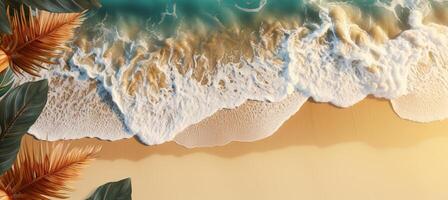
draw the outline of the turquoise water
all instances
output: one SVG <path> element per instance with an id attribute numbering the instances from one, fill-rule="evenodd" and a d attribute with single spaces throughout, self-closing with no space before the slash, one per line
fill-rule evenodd
<path id="1" fill-rule="evenodd" d="M 54 103 L 47 106 L 50 111 L 44 114 L 47 123 L 39 123 L 34 130 L 39 138 L 48 138 L 54 140 L 62 138 L 97 137 L 105 139 L 116 139 L 137 135 L 145 144 L 157 144 L 172 140 L 184 129 L 203 120 L 222 109 L 232 109 L 249 100 L 279 102 L 293 94 L 299 95 L 302 103 L 309 97 L 319 102 L 328 102 L 340 107 L 350 107 L 370 95 L 391 100 L 397 113 L 404 118 L 424 122 L 448 118 L 448 77 L 447 63 L 448 41 L 448 15 L 446 1 L 438 0 L 360 0 L 356 1 L 292 0 L 260 0 L 254 1 L 232 0 L 133 0 L 103 0 L 103 7 L 90 13 L 86 22 L 80 29 L 80 33 L 68 58 L 68 66 L 57 72 L 65 77 L 72 77 L 74 81 L 63 79 L 62 88 L 51 92 Z M 114 127 L 125 126 L 125 128 L 111 128 L 111 116 L 123 118 L 120 123 L 113 122 Z M 58 100 L 58 96 L 77 96 L 81 96 L 70 100 Z M 96 84 L 101 93 L 85 84 Z M 115 114 L 108 110 L 107 105 L 114 105 Z M 53 130 L 63 130 L 65 135 L 57 135 Z M 79 109 L 79 101 L 89 102 Z M 108 104 L 95 103 L 105 100 Z M 100 120 L 91 122 L 92 117 Z M 72 122 L 85 122 L 80 125 Z"/>
<path id="2" fill-rule="evenodd" d="M 281 20 L 285 18 L 291 19 L 295 19 L 301 23 L 320 23 L 318 3 L 310 3 L 310 1 L 294 0 L 207 0 L 139 0 L 131 1 L 125 0 L 105 0 L 102 7 L 96 15 L 103 17 L 107 15 L 111 21 L 121 18 L 125 20 L 136 20 L 154 30 L 163 30 L 173 33 L 181 23 L 191 24 L 192 29 L 198 24 L 205 25 L 210 28 L 215 28 L 233 26 L 236 24 L 248 27 L 258 27 L 263 19 L 270 18 Z M 348 3 L 356 6 L 362 9 L 363 14 L 367 16 L 379 17 L 383 8 L 377 5 L 376 0 L 360 0 L 356 1 L 334 1 L 332 2 Z"/>

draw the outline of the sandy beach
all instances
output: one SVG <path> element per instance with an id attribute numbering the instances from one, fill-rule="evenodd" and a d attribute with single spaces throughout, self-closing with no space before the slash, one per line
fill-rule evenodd
<path id="1" fill-rule="evenodd" d="M 0 106 L 1 169 L 0 197 L 34 199 L 53 198 L 85 199 L 91 195 L 103 199 L 130 199 L 128 190 L 132 188 L 132 199 L 176 200 L 180 199 L 240 200 L 448 200 L 448 48 L 448 0 L 323 0 L 182 0 L 168 1 L 134 0 L 113 0 L 31 1 L 19 0 L 0 2 Z M 120 188 L 106 186 L 92 194 L 99 186 L 119 181 Z M 68 150 L 62 145 L 48 146 L 61 143 L 85 149 Z M 116 197 L 115 191 L 128 197 Z M 64 183 L 68 180 L 72 181 L 66 189 Z"/>
<path id="2" fill-rule="evenodd" d="M 261 141 L 248 143 L 237 142 L 221 147 L 188 149 L 172 142 L 156 146 L 144 146 L 134 139 L 111 142 L 89 139 L 73 140 L 70 145 L 101 145 L 103 149 L 98 160 L 94 161 L 83 173 L 81 179 L 73 184 L 75 190 L 70 199 L 83 199 L 102 183 L 132 177 L 134 199 L 156 199 L 160 200 L 179 199 L 403 199 L 411 200 L 432 199 L 447 199 L 446 188 L 448 181 L 448 160 L 446 156 L 448 152 L 448 121 L 423 124 L 400 119 L 392 110 L 389 102 L 375 99 L 367 99 L 349 109 L 342 109 L 326 104 L 308 102 L 272 136 Z"/>

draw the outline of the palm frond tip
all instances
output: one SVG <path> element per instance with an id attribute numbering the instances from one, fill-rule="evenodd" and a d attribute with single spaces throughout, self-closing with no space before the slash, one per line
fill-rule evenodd
<path id="1" fill-rule="evenodd" d="M 63 48 L 68 42 L 74 38 L 75 29 L 79 27 L 84 20 L 84 13 L 52 13 L 44 11 L 38 11 L 33 13 L 30 9 L 27 15 L 23 6 L 20 11 L 16 11 L 11 15 L 8 9 L 8 15 L 13 34 L 9 35 L 3 35 L 1 39 L 0 51 L 0 55 L 7 55 L 5 56 L 0 56 L 0 63 L 4 63 L 6 58 L 10 67 L 17 73 L 25 72 L 38 77 L 38 73 L 41 68 L 45 68 L 45 64 L 54 64 L 54 60 L 61 57 Z M 0 66 L 0 71 L 2 70 L 2 66 Z"/>
<path id="2" fill-rule="evenodd" d="M 100 151 L 100 147 L 70 148 L 66 145 L 59 144 L 55 145 L 30 145 L 24 144 L 13 167 L 0 178 L 0 188 L 10 199 L 25 199 L 46 200 L 50 198 L 68 198 L 66 192 L 71 191 L 71 188 L 67 186 L 67 183 L 80 175 L 80 171 L 91 161 L 96 158 L 97 153 Z"/>

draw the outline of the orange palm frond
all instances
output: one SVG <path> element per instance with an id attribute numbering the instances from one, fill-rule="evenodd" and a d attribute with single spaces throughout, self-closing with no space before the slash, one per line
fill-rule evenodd
<path id="1" fill-rule="evenodd" d="M 4 193 L 11 199 L 22 199 L 45 200 L 52 198 L 68 198 L 66 192 L 72 189 L 66 186 L 67 182 L 79 176 L 82 168 L 95 158 L 100 148 L 91 146 L 83 148 L 69 148 L 68 145 L 59 144 L 47 145 L 29 145 L 23 144 L 20 152 L 12 168 L 3 175 L 0 179 L 0 194 Z M 33 146 L 37 146 L 40 148 L 33 148 Z"/>
<path id="2" fill-rule="evenodd" d="M 34 76 L 38 76 L 38 72 L 41 68 L 45 68 L 43 64 L 55 64 L 53 60 L 62 56 L 62 52 L 63 48 L 74 36 L 75 29 L 81 25 L 84 19 L 84 13 L 52 13 L 44 11 L 39 11 L 33 14 L 31 10 L 26 14 L 24 7 L 21 7 L 20 12 L 14 11 L 13 16 L 8 12 L 9 19 L 13 33 L 10 35 L 3 35 L 1 39 L 0 54 L 2 50 L 7 56 L 9 65 L 15 72 L 20 73 L 24 71 Z"/>

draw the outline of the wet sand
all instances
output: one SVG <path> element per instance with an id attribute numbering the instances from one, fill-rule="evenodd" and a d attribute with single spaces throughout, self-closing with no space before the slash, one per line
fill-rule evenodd
<path id="1" fill-rule="evenodd" d="M 348 109 L 342 109 L 326 104 L 308 102 L 272 136 L 263 140 L 249 143 L 237 142 L 221 147 L 188 149 L 172 142 L 156 146 L 144 146 L 134 139 L 110 142 L 93 139 L 72 140 L 71 145 L 103 145 L 103 150 L 99 158 L 83 171 L 81 179 L 73 184 L 75 190 L 71 199 L 83 199 L 98 186 L 106 182 L 131 177 L 133 186 L 133 199 L 287 199 L 416 199 L 447 199 L 448 171 L 448 121 L 423 124 L 400 119 L 392 110 L 389 102 L 375 99 L 368 99 Z"/>

